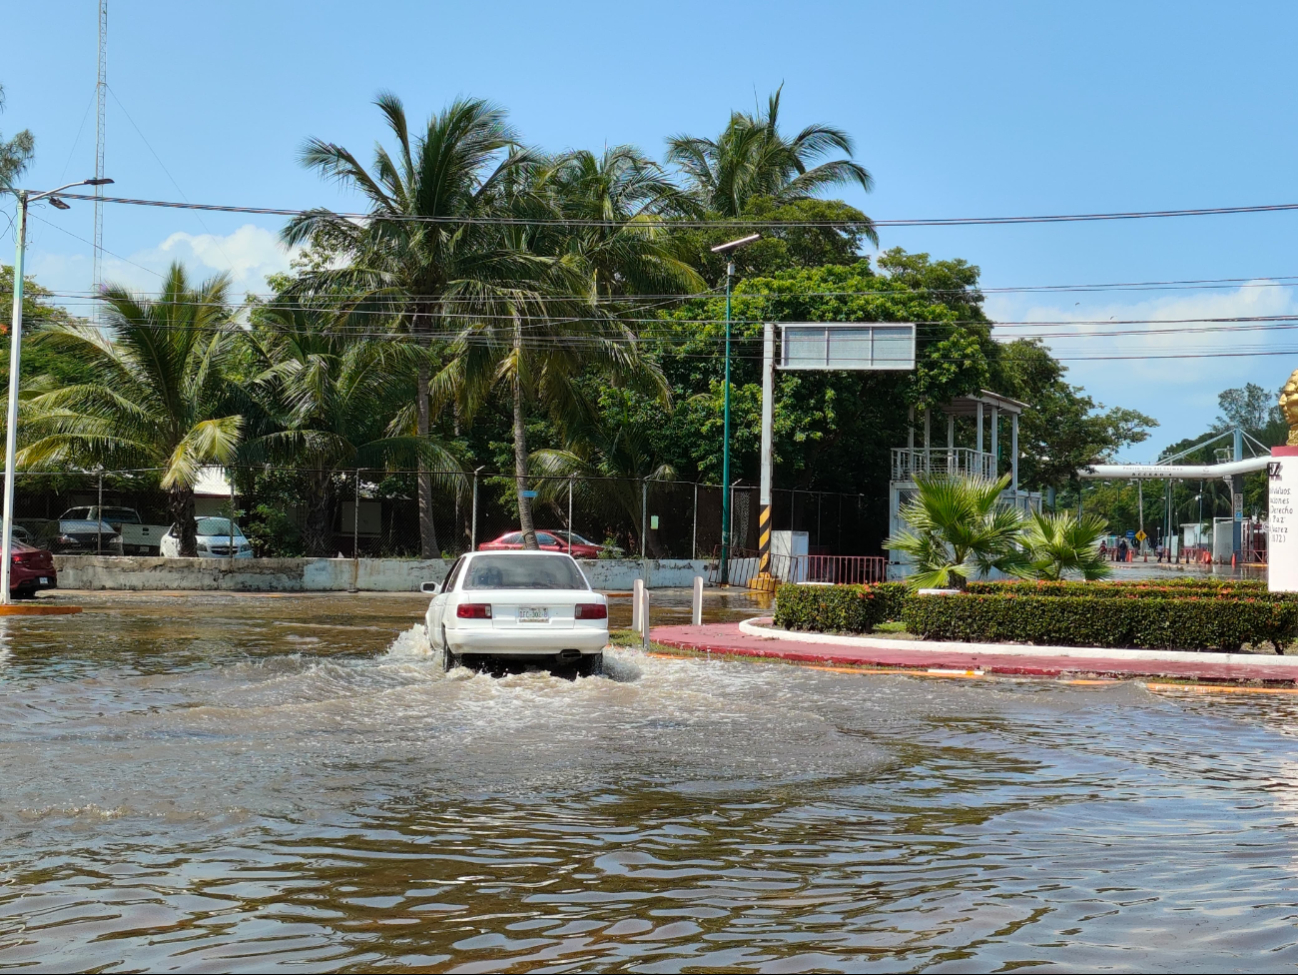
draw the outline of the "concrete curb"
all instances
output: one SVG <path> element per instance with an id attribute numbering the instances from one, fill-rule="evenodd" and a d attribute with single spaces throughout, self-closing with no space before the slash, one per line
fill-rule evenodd
<path id="1" fill-rule="evenodd" d="M 994 644 L 934 641 L 900 641 L 874 637 L 856 637 L 776 629 L 771 624 L 771 617 L 757 617 L 737 624 L 741 633 L 763 638 L 802 643 L 889 650 L 904 649 L 921 652 L 948 653 L 952 651 L 980 655 L 1049 656 L 1078 661 L 1079 667 L 1089 660 L 1237 664 L 1247 666 L 1250 659 L 1267 668 L 1282 667 L 1291 669 L 1298 681 L 1298 657 L 1231 654 L 1207 651 L 1188 651 Z"/>
<path id="2" fill-rule="evenodd" d="M 1170 678 L 1200 682 L 1276 682 L 1292 686 L 1298 684 L 1298 657 L 1177 651 L 1108 650 L 1101 648 L 1045 647 L 884 640 L 864 637 L 837 637 L 820 634 L 787 634 L 748 620 L 748 624 L 734 623 L 654 627 L 650 639 L 664 646 L 687 651 L 728 656 L 765 658 L 805 664 L 895 668 L 937 673 L 952 671 L 1037 677 L 1090 676 L 1118 678 Z"/>

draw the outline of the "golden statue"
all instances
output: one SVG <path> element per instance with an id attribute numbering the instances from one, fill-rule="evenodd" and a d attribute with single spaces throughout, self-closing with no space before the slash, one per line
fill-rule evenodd
<path id="1" fill-rule="evenodd" d="M 1279 399 L 1279 406 L 1289 426 L 1287 444 L 1291 446 L 1298 446 L 1298 369 L 1289 378 L 1282 390 Z"/>

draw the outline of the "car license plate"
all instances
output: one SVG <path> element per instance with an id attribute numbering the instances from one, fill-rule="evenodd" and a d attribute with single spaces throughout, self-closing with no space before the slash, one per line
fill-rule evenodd
<path id="1" fill-rule="evenodd" d="M 547 623 L 549 618 L 548 608 L 544 607 L 520 607 L 518 613 L 518 618 L 520 623 Z"/>
<path id="2" fill-rule="evenodd" d="M 48 577 L 39 577 L 39 584 L 48 584 Z"/>

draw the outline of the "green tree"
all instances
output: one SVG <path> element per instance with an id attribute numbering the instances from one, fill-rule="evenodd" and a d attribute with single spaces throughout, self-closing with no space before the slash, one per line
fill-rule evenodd
<path id="1" fill-rule="evenodd" d="M 161 468 L 161 486 L 169 493 L 169 512 L 180 533 L 180 554 L 196 556 L 193 487 L 204 465 L 230 463 L 240 442 L 243 415 L 229 412 L 230 392 L 224 368 L 229 362 L 235 334 L 228 307 L 228 281 L 222 274 L 192 287 L 181 264 L 170 266 L 157 299 L 137 297 L 118 285 L 105 288 L 103 330 L 85 324 L 58 322 L 43 327 L 35 338 L 38 344 L 74 361 L 91 374 L 89 380 L 65 386 L 52 379 L 35 386 L 23 409 L 24 441 L 16 461 L 23 468 Z"/>
<path id="2" fill-rule="evenodd" d="M 778 129 L 781 89 L 771 95 L 765 112 L 734 112 L 722 133 L 715 139 L 681 135 L 669 138 L 667 160 L 683 171 L 690 191 L 704 210 L 728 218 L 742 217 L 753 198 L 766 196 L 782 203 L 812 197 L 825 188 L 854 182 L 868 193 L 873 187 L 873 178 L 865 168 L 851 159 L 854 143 L 844 130 L 820 124 L 810 125 L 790 139 Z M 812 164 L 835 149 L 850 157 Z"/>
<path id="3" fill-rule="evenodd" d="M 21 367 L 21 378 L 24 383 L 39 376 L 50 376 L 61 385 L 88 382 L 92 374 L 81 361 L 61 354 L 49 347 L 33 341 L 33 337 L 43 327 L 57 324 L 70 325 L 85 324 L 85 319 L 73 316 L 62 306 L 55 304 L 52 292 L 42 286 L 31 277 L 26 276 L 23 289 L 23 333 Z M 13 266 L 0 266 L 0 330 L 7 336 L 12 325 Z M 9 342 L 0 343 L 0 374 L 7 374 L 8 366 Z"/>
<path id="4" fill-rule="evenodd" d="M 917 496 L 901 508 L 901 515 L 908 527 L 886 540 L 885 547 L 908 555 L 916 572 L 907 580 L 911 588 L 964 588 L 971 577 L 985 578 L 994 570 L 1021 576 L 1028 571 L 1026 556 L 1019 543 L 1024 524 L 1023 514 L 999 504 L 1002 492 L 1010 485 L 1008 475 L 998 480 L 941 476 L 916 476 Z"/>
<path id="5" fill-rule="evenodd" d="M 331 549 L 337 485 L 345 474 L 361 469 L 380 470 L 418 465 L 421 470 L 444 472 L 460 470 L 452 452 L 430 435 L 419 435 L 409 395 L 415 373 L 428 357 L 425 348 L 409 342 L 374 341 L 347 329 L 334 329 L 332 313 L 282 299 L 271 308 L 255 310 L 248 338 L 251 395 L 258 405 L 265 432 L 247 439 L 242 453 L 249 458 L 294 465 L 302 472 L 305 514 L 303 540 L 307 556 L 328 555 Z"/>
<path id="6" fill-rule="evenodd" d="M 30 131 L 24 129 L 6 141 L 0 134 L 0 189 L 11 187 L 30 162 L 34 154 L 34 137 Z M 3 86 L 0 86 L 0 111 L 3 111 L 5 101 Z"/>
<path id="7" fill-rule="evenodd" d="M 335 270 L 325 266 L 301 276 L 302 289 L 326 292 L 342 289 L 350 296 L 350 315 L 372 328 L 387 317 L 396 331 L 410 334 L 429 347 L 460 332 L 466 314 L 479 313 L 506 291 L 530 293 L 528 284 L 545 271 L 532 253 L 513 247 L 489 218 L 507 212 L 510 185 L 538 157 L 522 149 L 503 111 L 479 99 L 460 99 L 430 119 L 421 134 L 412 137 L 403 103 L 394 94 L 383 93 L 375 100 L 396 143 L 395 152 L 378 145 L 371 174 L 346 147 L 310 138 L 300 154 L 304 165 L 364 196 L 370 218 L 361 225 L 329 211 L 317 210 L 291 221 L 282 235 L 288 243 L 311 242 L 346 259 L 347 266 Z M 435 558 L 440 552 L 433 517 L 433 471 L 421 467 L 417 481 L 422 557 Z M 427 361 L 418 367 L 415 379 L 416 436 L 428 438 L 432 425 L 429 386 L 433 368 Z"/>
<path id="8" fill-rule="evenodd" d="M 1052 514 L 1033 511 L 1023 534 L 1023 544 L 1027 551 L 1031 571 L 1038 579 L 1058 581 L 1070 574 L 1080 575 L 1085 580 L 1095 580 L 1105 578 L 1111 574 L 1111 569 L 1099 553 L 1099 546 L 1108 529 L 1108 523 L 1096 514 L 1083 514 L 1080 518 L 1071 512 Z"/>

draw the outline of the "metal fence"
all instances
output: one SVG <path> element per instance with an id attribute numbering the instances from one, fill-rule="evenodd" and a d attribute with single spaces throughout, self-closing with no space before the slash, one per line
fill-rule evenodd
<path id="1" fill-rule="evenodd" d="M 208 472 L 199 482 L 195 500 L 197 515 L 234 516 L 258 556 L 418 557 L 423 551 L 416 472 L 366 470 L 330 473 L 260 467 L 233 469 L 232 483 L 226 472 Z M 601 548 L 606 557 L 716 559 L 722 542 L 722 488 L 695 482 L 590 477 L 529 477 L 536 529 L 565 537 L 569 530 Z M 139 530 L 117 531 L 126 508 L 144 524 L 165 530 L 171 525 L 167 493 L 160 489 L 156 471 L 107 471 L 100 473 L 19 473 L 15 485 L 15 521 L 21 536 L 58 552 L 135 553 Z M 434 475 L 432 489 L 431 519 L 435 553 L 451 557 L 519 528 L 516 484 L 512 476 L 477 473 Z M 862 495 L 785 489 L 773 491 L 773 529 L 806 533 L 810 556 L 878 555 L 886 524 L 872 524 L 879 512 Z M 757 486 L 737 483 L 730 488 L 730 548 L 736 560 L 757 555 L 759 498 Z M 112 530 L 70 533 L 62 516 L 87 507 L 102 507 Z M 128 542 L 123 550 L 112 539 L 116 533 Z"/>

